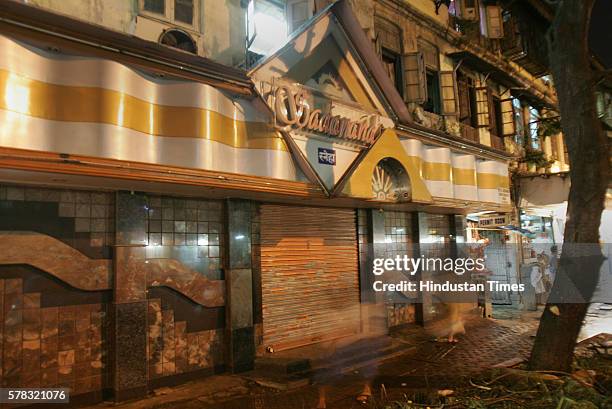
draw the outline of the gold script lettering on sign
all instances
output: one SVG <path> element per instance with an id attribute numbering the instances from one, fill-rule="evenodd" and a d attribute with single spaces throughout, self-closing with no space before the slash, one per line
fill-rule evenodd
<path id="1" fill-rule="evenodd" d="M 331 136 L 349 140 L 353 140 L 370 146 L 382 132 L 382 127 L 380 124 L 373 126 L 369 124 L 368 120 L 359 121 L 353 121 L 348 118 L 337 115 L 333 116 L 328 113 L 324 113 L 319 109 L 311 109 L 307 103 L 304 91 L 293 92 L 288 86 L 282 85 L 277 88 L 274 94 L 274 109 L 277 121 L 284 125 L 288 125 L 300 129 L 305 129 Z"/>

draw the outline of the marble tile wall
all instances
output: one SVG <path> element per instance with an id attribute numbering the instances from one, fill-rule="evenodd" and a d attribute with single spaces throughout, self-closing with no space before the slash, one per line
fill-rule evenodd
<path id="1" fill-rule="evenodd" d="M 357 209 L 357 226 L 358 248 L 360 283 L 360 298 L 362 303 L 371 303 L 375 302 L 375 295 L 372 289 L 372 283 L 374 276 L 371 272 L 371 267 L 372 263 L 371 259 L 374 255 L 374 251 L 372 237 L 372 226 L 370 214 L 373 210 L 369 209 Z"/>
<path id="2" fill-rule="evenodd" d="M 414 215 L 408 212 L 388 211 L 384 211 L 385 237 L 385 258 L 393 258 L 398 255 L 402 256 L 406 255 L 413 256 L 414 246 L 415 241 L 418 242 L 418 239 L 414 237 L 413 224 Z M 415 304 L 394 303 L 387 305 L 387 325 L 390 327 L 415 322 Z M 412 279 L 412 277 L 407 277 L 407 279 Z"/>
<path id="3" fill-rule="evenodd" d="M 112 335 L 110 300 L 87 304 L 91 299 L 71 302 L 73 294 L 78 300 L 82 291 L 70 289 L 67 303 L 42 287 L 33 292 L 29 280 L 12 278 L 13 273 L 0 276 L 0 386 L 66 386 L 78 394 L 116 387 L 111 378 L 111 340 L 121 338 L 121 330 Z M 109 259 L 117 256 L 115 232 L 117 225 L 126 227 L 116 223 L 116 192 L 94 192 L 9 185 L 0 185 L 0 230 L 33 231 L 50 236 L 80 251 L 89 259 Z M 194 277 L 184 274 L 175 278 L 184 269 L 210 280 L 224 280 L 225 230 L 224 201 L 189 199 L 142 194 L 146 211 L 142 229 L 143 261 L 147 267 L 159 264 L 161 269 L 174 272 L 173 278 L 184 284 Z M 192 373 L 203 370 L 217 372 L 225 366 L 224 343 L 225 308 L 218 302 L 210 308 L 195 304 L 194 300 L 176 290 L 176 297 L 181 298 L 179 312 L 173 310 L 177 302 L 152 293 L 148 299 L 143 299 L 143 349 L 138 360 L 144 366 L 145 384 L 168 376 Z"/>
<path id="4" fill-rule="evenodd" d="M 385 258 L 393 258 L 398 255 L 412 255 L 412 249 L 414 241 L 412 223 L 413 214 L 408 212 L 388 211 L 384 211 L 385 227 L 385 241 L 386 245 Z"/>
<path id="5" fill-rule="evenodd" d="M 69 387 L 73 395 L 99 391 L 109 386 L 109 372 L 106 364 L 107 350 L 107 340 L 106 333 L 108 322 L 106 304 L 88 304 L 45 307 L 41 307 L 41 293 L 23 292 L 23 279 L 0 279 L 0 331 L 2 343 L 2 353 L 0 359 L 0 382 L 2 387 Z"/>
<path id="6" fill-rule="evenodd" d="M 0 224 L 2 230 L 31 230 L 52 236 L 81 251 L 92 258 L 110 258 L 109 246 L 114 245 L 114 234 L 115 228 L 114 215 L 115 211 L 114 198 L 114 193 L 32 187 L 1 184 L 0 189 L 0 201 L 3 205 L 0 210 L 4 220 Z"/>
<path id="7" fill-rule="evenodd" d="M 209 279 L 215 280 L 224 279 L 223 262 L 225 255 L 225 224 L 222 201 L 214 200 L 190 199 L 174 197 L 149 195 L 147 199 L 148 215 L 148 238 L 147 257 L 149 264 L 154 261 L 160 262 L 164 259 L 174 259 Z M 212 371 L 224 364 L 223 355 L 223 328 L 189 331 L 189 328 L 199 327 L 199 323 L 175 320 L 176 315 L 170 304 L 164 305 L 165 298 L 148 298 L 147 333 L 147 363 L 149 367 L 149 379 L 154 380 L 164 377 L 183 374 L 208 369 Z M 194 315 L 206 321 L 213 321 L 219 312 L 215 309 Z"/>
<path id="8" fill-rule="evenodd" d="M 212 371 L 224 365 L 223 351 L 224 349 L 223 328 L 188 332 L 186 321 L 175 321 L 174 310 L 162 308 L 162 299 L 148 299 L 148 306 L 147 357 L 149 368 L 149 378 L 153 379 L 207 369 Z"/>
<path id="9" fill-rule="evenodd" d="M 255 345 L 256 349 L 263 347 L 263 325 L 262 302 L 261 271 L 261 246 L 260 233 L 261 229 L 260 214 L 260 207 L 258 202 L 251 202 L 251 260 L 253 279 L 253 315 L 254 331 Z"/>
<path id="10" fill-rule="evenodd" d="M 148 246 L 198 246 L 198 257 L 209 259 L 208 266 L 210 270 L 216 270 L 221 267 L 224 254 L 223 250 L 224 234 L 223 202 L 216 200 L 202 200 L 154 196 L 148 196 Z"/>

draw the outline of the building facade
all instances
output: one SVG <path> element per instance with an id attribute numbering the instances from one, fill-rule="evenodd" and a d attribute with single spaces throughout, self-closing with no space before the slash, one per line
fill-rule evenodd
<path id="1" fill-rule="evenodd" d="M 117 401 L 144 395 L 150 389 L 220 372 L 250 370 L 258 356 L 344 336 L 385 332 L 396 326 L 427 323 L 442 314 L 439 302 L 400 295 L 389 301 L 372 291 L 371 259 L 406 254 L 451 255 L 454 244 L 479 240 L 467 226 L 486 214 L 517 218 L 510 181 L 513 170 L 543 165 L 524 161 L 527 151 L 557 156 L 551 165 L 565 170 L 562 137 L 538 135 L 539 118 L 554 117 L 555 94 L 543 79 L 537 55 L 507 49 L 508 33 L 521 33 L 499 4 L 464 1 L 436 9 L 432 1 L 225 1 L 141 0 L 129 2 L 2 1 L 0 29 L 0 171 L 2 336 L 2 384 L 6 386 L 68 386 L 76 400 L 98 400 L 111 394 Z M 512 36 L 514 47 L 533 46 Z"/>

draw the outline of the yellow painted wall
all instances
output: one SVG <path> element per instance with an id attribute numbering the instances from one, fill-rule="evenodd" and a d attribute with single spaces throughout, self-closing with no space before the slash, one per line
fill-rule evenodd
<path id="1" fill-rule="evenodd" d="M 342 192 L 348 196 L 369 199 L 373 198 L 372 184 L 371 182 L 374 169 L 381 160 L 388 157 L 393 158 L 400 162 L 406 170 L 410 180 L 412 191 L 412 200 L 415 202 L 431 202 L 432 198 L 421 176 L 420 165 L 420 158 L 407 155 L 394 131 L 390 129 L 387 129 L 369 151 L 350 177 Z"/>

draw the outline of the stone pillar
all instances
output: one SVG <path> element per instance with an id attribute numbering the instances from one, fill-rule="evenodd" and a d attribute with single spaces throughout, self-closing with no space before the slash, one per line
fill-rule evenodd
<path id="1" fill-rule="evenodd" d="M 372 272 L 373 258 L 385 258 L 385 229 L 384 212 L 377 209 L 367 209 L 367 216 L 368 242 L 370 247 L 366 263 L 366 268 L 362 272 L 362 300 L 367 302 L 378 303 L 383 301 L 383 294 L 378 292 L 374 292 L 372 286 L 376 278 Z"/>
<path id="2" fill-rule="evenodd" d="M 227 229 L 227 268 L 225 276 L 227 296 L 226 300 L 226 333 L 229 338 L 227 360 L 229 370 L 234 373 L 241 372 L 253 369 L 255 356 L 255 339 L 253 319 L 253 281 L 251 252 L 251 202 L 247 200 L 229 199 L 226 204 L 228 224 Z"/>
<path id="3" fill-rule="evenodd" d="M 555 154 L 557 155 L 558 160 L 561 165 L 561 169 L 559 170 L 565 170 L 564 166 L 567 165 L 565 158 L 564 144 L 565 144 L 562 134 L 563 133 L 559 133 L 551 137 L 556 139 L 556 145 L 555 143 L 556 150 Z"/>
<path id="4" fill-rule="evenodd" d="M 373 284 L 377 277 L 372 273 L 373 258 L 381 258 L 385 256 L 385 238 L 384 213 L 377 209 L 368 209 L 361 211 L 366 220 L 361 220 L 359 227 L 360 237 L 365 236 L 360 244 L 360 264 L 359 269 L 360 277 L 360 281 L 362 328 L 363 333 L 372 335 L 386 333 L 387 331 L 386 307 L 384 301 L 384 294 L 373 291 Z"/>
<path id="5" fill-rule="evenodd" d="M 146 348 L 147 336 L 147 302 L 146 293 L 147 289 L 146 276 L 143 266 L 145 259 L 145 247 L 147 243 L 147 216 L 146 197 L 142 194 L 136 194 L 128 192 L 118 192 L 116 200 L 116 243 L 114 255 L 114 283 L 113 287 L 111 369 L 113 382 L 112 386 L 115 400 L 120 401 L 145 396 L 147 392 L 147 352 Z"/>
<path id="6" fill-rule="evenodd" d="M 428 222 L 427 214 L 422 212 L 417 212 L 414 219 L 413 219 L 418 230 L 418 238 L 420 255 L 428 256 L 431 248 L 434 244 L 429 234 L 429 230 L 430 226 Z M 420 303 L 417 306 L 415 313 L 417 323 L 423 325 L 435 318 L 435 312 L 433 308 L 432 298 L 430 292 L 423 292 L 419 294 L 419 299 Z M 417 273 L 417 281 L 427 281 L 431 279 L 430 272 L 419 270 Z"/>

